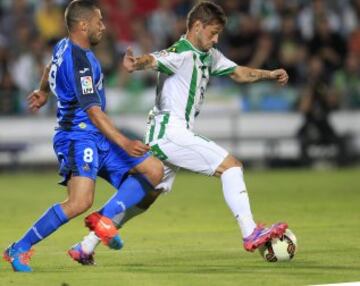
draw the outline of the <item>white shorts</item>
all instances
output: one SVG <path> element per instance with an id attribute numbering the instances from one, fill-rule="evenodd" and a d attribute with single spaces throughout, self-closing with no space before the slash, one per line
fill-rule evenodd
<path id="1" fill-rule="evenodd" d="M 170 170 L 165 170 L 164 180 L 171 181 L 171 186 L 175 177 L 174 167 L 180 167 L 194 172 L 212 176 L 220 165 L 228 155 L 227 151 L 212 141 L 202 136 L 195 134 L 190 130 L 178 125 L 169 124 L 163 128 L 164 125 L 160 119 L 154 121 L 148 125 L 148 131 L 145 140 L 151 147 L 153 154 L 165 163 L 170 165 Z M 166 172 L 170 173 L 167 176 Z M 173 176 L 171 172 L 174 172 Z"/>

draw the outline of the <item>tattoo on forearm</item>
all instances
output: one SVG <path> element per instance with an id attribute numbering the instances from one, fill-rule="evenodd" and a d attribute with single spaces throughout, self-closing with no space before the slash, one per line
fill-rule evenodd
<path id="1" fill-rule="evenodd" d="M 250 80 L 254 80 L 267 79 L 270 77 L 268 72 L 263 70 L 250 70 L 247 75 Z"/>
<path id="2" fill-rule="evenodd" d="M 141 70 L 151 68 L 154 60 L 152 56 L 148 55 L 144 55 L 140 57 L 138 57 L 136 58 L 135 67 L 137 70 Z"/>
<path id="3" fill-rule="evenodd" d="M 251 70 L 248 74 L 248 77 L 252 78 L 256 78 L 254 79 L 258 78 L 258 76 L 256 72 L 252 71 Z"/>

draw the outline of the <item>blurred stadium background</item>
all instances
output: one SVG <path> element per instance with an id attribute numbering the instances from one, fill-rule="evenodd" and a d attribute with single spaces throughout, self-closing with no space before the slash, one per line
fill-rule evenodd
<path id="1" fill-rule="evenodd" d="M 282 67 L 290 74 L 290 82 L 284 89 L 266 81 L 251 85 L 237 85 L 224 78 L 212 78 L 204 107 L 195 126 L 197 132 L 213 139 L 243 160 L 246 167 L 260 167 L 266 170 L 247 172 L 246 178 L 257 220 L 269 222 L 285 219 L 298 236 L 300 250 L 293 263 L 269 264 L 263 263 L 258 254 L 250 255 L 242 250 L 238 231 L 222 198 L 218 181 L 186 173 L 178 175 L 171 195 L 162 197 L 150 211 L 127 225 L 120 233 L 127 243 L 118 258 L 104 247 L 97 250 L 98 266 L 90 269 L 75 265 L 65 254 L 65 250 L 85 234 L 81 216 L 38 246 L 38 253 L 32 264 L 36 272 L 30 276 L 12 276 L 10 266 L 2 264 L 0 268 L 0 285 L 157 285 L 275 285 L 309 285 L 359 280 L 360 214 L 358 210 L 359 195 L 360 133 L 360 0 L 218 0 L 228 15 L 228 23 L 220 39 L 219 49 L 238 64 L 267 69 Z M 50 204 L 63 198 L 62 188 L 56 185 L 55 167 L 57 163 L 52 148 L 52 138 L 56 121 L 56 100 L 52 97 L 48 105 L 37 115 L 28 114 L 25 97 L 38 86 L 42 69 L 49 60 L 53 44 L 66 34 L 63 22 L 63 12 L 68 0 L 0 0 L 0 172 L 0 199 L 2 203 L 0 219 L 0 249 L 4 249 L 15 238 Z M 139 54 L 166 48 L 184 33 L 186 15 L 196 0 L 100 0 L 108 32 L 103 42 L 96 49 L 105 74 L 109 113 L 119 127 L 129 135 L 141 137 L 144 131 L 147 114 L 155 99 L 155 73 L 138 72 L 129 76 L 121 69 L 121 59 L 127 46 L 131 46 Z M 101 206 L 114 190 L 100 180 L 94 208 Z M 294 170 L 273 170 L 266 167 L 302 167 Z M 309 167 L 327 169 L 318 172 Z M 21 172 L 36 167 L 35 172 Z"/>
<path id="2" fill-rule="evenodd" d="M 237 85 L 224 78 L 212 78 L 205 103 L 196 126 L 196 131 L 216 141 L 246 162 L 248 166 L 345 166 L 359 164 L 360 148 L 360 0 L 223 0 L 218 2 L 228 15 L 228 23 L 220 39 L 219 48 L 227 56 L 241 65 L 269 69 L 284 67 L 290 75 L 290 82 L 285 88 L 266 82 L 249 85 Z M 0 0 L 0 164 L 3 170 L 56 164 L 51 142 L 55 120 L 56 100 L 52 98 L 47 106 L 36 116 L 29 114 L 26 108 L 26 97 L 32 90 L 37 88 L 44 65 L 49 61 L 53 44 L 66 34 L 63 22 L 64 8 L 69 1 L 61 0 Z M 155 89 L 155 72 L 139 72 L 130 76 L 122 70 L 121 60 L 126 47 L 132 46 L 137 55 L 167 48 L 185 32 L 186 15 L 196 1 L 186 0 L 97 0 L 102 9 L 107 29 L 106 38 L 94 49 L 101 62 L 105 76 L 108 102 L 108 112 L 122 130 L 132 135 L 141 137 L 145 128 L 146 116 L 154 101 Z"/>

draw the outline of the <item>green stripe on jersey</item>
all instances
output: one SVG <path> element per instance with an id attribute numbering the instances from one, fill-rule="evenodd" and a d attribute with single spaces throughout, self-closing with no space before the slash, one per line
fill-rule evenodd
<path id="1" fill-rule="evenodd" d="M 233 66 L 235 67 L 231 67 L 223 70 L 220 70 L 212 72 L 211 73 L 212 76 L 221 76 L 228 75 L 232 73 L 233 73 L 236 68 L 236 66 Z"/>
<path id="2" fill-rule="evenodd" d="M 153 124 L 150 128 L 149 135 L 149 139 L 148 143 L 152 142 L 154 138 L 155 124 Z"/>
<path id="3" fill-rule="evenodd" d="M 188 46 L 185 41 L 179 40 L 171 46 L 168 50 L 170 52 L 179 53 L 192 50 L 190 46 L 189 48 L 189 44 Z"/>
<path id="4" fill-rule="evenodd" d="M 158 60 L 157 61 L 158 67 L 158 71 L 161 71 L 159 72 L 164 73 L 168 75 L 172 75 L 175 73 L 172 71 L 162 63 Z"/>
<path id="5" fill-rule="evenodd" d="M 164 138 L 163 137 L 165 133 L 166 126 L 169 121 L 169 115 L 170 117 L 169 113 L 166 113 L 163 118 L 162 122 L 160 124 L 161 128 L 160 126 L 160 131 L 158 137 L 158 139 Z"/>
<path id="6" fill-rule="evenodd" d="M 155 157 L 156 157 L 162 161 L 166 160 L 167 159 L 168 159 L 167 155 L 162 151 L 158 144 L 154 144 L 156 145 L 151 146 L 151 151 Z"/>
<path id="7" fill-rule="evenodd" d="M 195 52 L 200 56 L 200 60 L 202 61 L 211 54 L 207 53 L 209 52 L 203 52 L 194 47 L 186 38 L 182 37 L 181 39 L 174 43 L 171 47 L 167 49 L 167 51 L 172 52 L 179 53 L 187 51 L 191 51 Z"/>
<path id="8" fill-rule="evenodd" d="M 187 102 L 185 114 L 185 118 L 187 122 L 187 126 L 189 129 L 190 114 L 194 104 L 195 94 L 196 96 L 197 77 L 196 59 L 196 55 L 194 54 L 193 56 L 194 64 L 191 81 L 190 86 L 190 88 Z"/>

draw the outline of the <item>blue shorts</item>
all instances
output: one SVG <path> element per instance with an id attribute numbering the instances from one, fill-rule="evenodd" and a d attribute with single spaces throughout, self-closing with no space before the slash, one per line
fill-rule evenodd
<path id="1" fill-rule="evenodd" d="M 58 131 L 54 137 L 54 150 L 57 156 L 59 163 L 59 174 L 64 177 L 60 184 L 66 185 L 71 176 L 76 176 L 87 177 L 96 180 L 97 175 L 103 178 L 116 188 L 118 188 L 129 171 L 150 156 L 148 152 L 143 157 L 132 157 L 126 153 L 123 149 L 111 142 L 101 134 L 97 133 L 91 133 L 64 131 Z"/>

